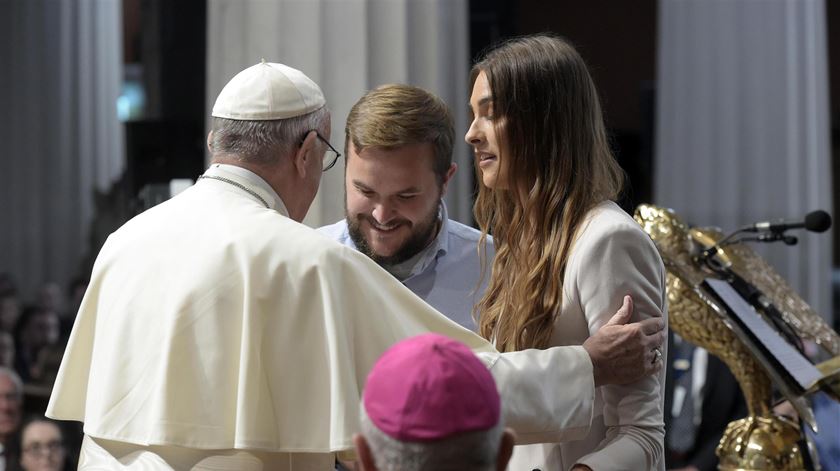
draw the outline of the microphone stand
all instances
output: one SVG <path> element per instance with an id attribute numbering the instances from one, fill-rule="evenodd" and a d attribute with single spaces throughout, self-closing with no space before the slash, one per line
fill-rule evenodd
<path id="1" fill-rule="evenodd" d="M 764 242 L 768 243 L 772 242 L 781 241 L 790 246 L 798 244 L 798 238 L 787 234 L 782 230 L 776 231 L 772 231 L 755 236 L 746 236 L 731 240 L 736 235 L 747 231 L 746 227 L 733 232 L 722 239 L 712 246 L 702 251 L 700 256 L 700 260 L 707 263 L 710 261 L 720 248 L 730 245 L 743 242 Z"/>
<path id="2" fill-rule="evenodd" d="M 799 238 L 785 234 L 784 230 L 778 231 L 773 231 L 756 236 L 747 236 L 732 240 L 734 236 L 745 231 L 745 229 L 740 229 L 725 237 L 712 246 L 702 251 L 698 258 L 700 262 L 704 263 L 708 268 L 730 284 L 736 292 L 751 305 L 765 314 L 766 318 L 772 323 L 775 328 L 787 341 L 804 355 L 804 346 L 802 341 L 792 328 L 785 322 L 782 314 L 764 294 L 755 286 L 736 273 L 729 267 L 718 262 L 715 256 L 720 248 L 737 243 L 746 242 L 770 242 L 781 241 L 788 245 L 796 245 Z"/>
<path id="3" fill-rule="evenodd" d="M 747 242 L 772 242 L 781 241 L 790 246 L 798 243 L 798 238 L 785 233 L 785 229 L 771 230 L 756 236 L 746 236 L 734 239 L 735 235 L 748 231 L 749 228 L 743 228 L 733 232 L 699 254 L 698 260 L 723 279 L 727 281 L 734 290 L 756 309 L 764 313 L 765 317 L 786 340 L 803 355 L 807 358 L 802 340 L 791 327 L 785 322 L 782 314 L 764 294 L 756 287 L 733 271 L 731 267 L 720 263 L 716 256 L 720 248 L 736 243 Z M 802 432 L 798 443 L 802 451 L 801 455 L 805 469 L 811 471 L 819 469 L 815 464 L 814 449 L 810 440 L 804 432 L 804 419 L 800 416 L 797 421 Z"/>
<path id="4" fill-rule="evenodd" d="M 773 231 L 773 232 L 762 234 L 758 236 L 748 237 L 744 237 L 730 243 L 743 242 L 772 242 L 781 241 L 788 245 L 796 245 L 798 242 L 798 238 L 787 234 L 783 231 Z"/>

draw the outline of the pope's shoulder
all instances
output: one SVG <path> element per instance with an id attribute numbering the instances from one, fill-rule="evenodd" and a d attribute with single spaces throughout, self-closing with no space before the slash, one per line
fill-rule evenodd
<path id="1" fill-rule="evenodd" d="M 332 254 L 345 257 L 348 249 L 328 236 L 321 233 L 274 210 L 263 207 L 245 199 L 223 198 L 208 200 L 206 196 L 188 190 L 132 218 L 110 236 L 108 245 L 118 245 L 143 246 L 165 244 L 172 246 L 209 249 L 212 253 L 218 250 L 231 250 L 261 253 L 267 251 L 296 252 L 309 257 Z"/>

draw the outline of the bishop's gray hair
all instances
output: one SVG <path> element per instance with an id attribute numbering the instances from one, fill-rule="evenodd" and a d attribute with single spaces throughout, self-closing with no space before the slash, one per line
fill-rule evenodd
<path id="1" fill-rule="evenodd" d="M 463 433 L 435 441 L 423 442 L 404 442 L 391 437 L 382 432 L 370 419 L 362 406 L 360 410 L 361 432 L 369 446 L 375 465 L 379 471 L 492 471 L 496 469 L 499 449 L 504 428 L 503 422 L 501 418 L 496 426 L 490 429 Z"/>
<path id="2" fill-rule="evenodd" d="M 236 120 L 213 117 L 211 145 L 213 156 L 227 156 L 243 162 L 261 164 L 273 164 L 282 156 L 293 152 L 309 131 L 316 130 L 325 133 L 329 115 L 328 107 L 324 106 L 317 110 L 301 116 L 286 119 L 272 120 Z"/>
<path id="3" fill-rule="evenodd" d="M 20 377 L 13 369 L 6 367 L 0 367 L 0 376 L 4 375 L 8 377 L 15 386 L 15 392 L 18 398 L 19 399 L 23 397 L 23 383 Z"/>

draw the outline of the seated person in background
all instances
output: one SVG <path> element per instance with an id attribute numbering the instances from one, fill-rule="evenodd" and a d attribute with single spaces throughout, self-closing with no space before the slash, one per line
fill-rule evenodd
<path id="1" fill-rule="evenodd" d="M 48 281 L 41 285 L 38 291 L 37 298 L 37 305 L 43 308 L 55 311 L 60 317 L 64 316 L 66 308 L 66 297 L 63 289 L 57 282 Z"/>
<path id="2" fill-rule="evenodd" d="M 736 380 L 726 365 L 717 357 L 671 333 L 668 352 L 665 405 L 666 445 L 665 456 L 668 469 L 674 471 L 717 471 L 718 461 L 715 451 L 728 423 L 747 416 L 747 409 L 744 397 Z"/>
<path id="3" fill-rule="evenodd" d="M 25 423 L 21 432 L 21 440 L 20 467 L 25 471 L 58 471 L 75 469 L 68 461 L 63 435 L 60 427 L 55 421 L 41 416 L 36 416 Z"/>
<path id="4" fill-rule="evenodd" d="M 423 334 L 397 343 L 383 354 L 371 370 L 364 389 L 361 411 L 361 434 L 354 437 L 357 453 L 363 469 L 367 471 L 443 471 L 448 470 L 471 471 L 504 470 L 511 455 L 514 441 L 513 432 L 502 424 L 500 398 L 493 377 L 468 347 L 439 334 Z"/>
<path id="5" fill-rule="evenodd" d="M 14 338 L 10 332 L 0 330 L 0 366 L 14 369 L 15 363 L 15 352 L 16 350 Z"/>
<path id="6" fill-rule="evenodd" d="M 10 288 L 9 288 L 4 291 L 0 291 L 0 331 L 12 332 L 21 314 L 21 304 L 20 299 L 16 291 Z"/>
<path id="7" fill-rule="evenodd" d="M 81 299 L 80 295 L 83 296 L 86 285 L 79 285 L 79 279 L 74 279 L 68 287 L 69 293 L 73 298 L 71 299 L 63 287 L 55 282 L 47 282 L 41 285 L 37 294 L 37 305 L 43 308 L 53 311 L 57 314 L 60 321 L 60 334 L 62 338 L 68 337 L 77 311 L 80 304 Z"/>
<path id="8" fill-rule="evenodd" d="M 26 308 L 18 321 L 15 331 L 15 336 L 17 340 L 16 368 L 21 377 L 28 384 L 32 378 L 32 367 L 36 362 L 40 350 L 45 347 L 58 344 L 60 337 L 60 319 L 56 311 L 40 306 L 31 306 Z"/>
<path id="9" fill-rule="evenodd" d="M 68 289 L 67 302 L 68 304 L 65 312 L 65 316 L 61 318 L 61 336 L 66 339 L 69 335 L 73 325 L 73 323 L 81 305 L 85 293 L 87 289 L 88 281 L 87 277 L 75 277 L 70 283 Z"/>
<path id="10" fill-rule="evenodd" d="M 15 441 L 21 422 L 23 398 L 23 383 L 15 371 L 6 367 L 0 367 L 0 469 L 9 469 L 17 460 Z"/>
<path id="11" fill-rule="evenodd" d="M 56 343 L 43 346 L 37 353 L 34 362 L 30 365 L 31 383 L 51 390 L 57 376 L 59 370 L 65 347 L 65 343 Z"/>

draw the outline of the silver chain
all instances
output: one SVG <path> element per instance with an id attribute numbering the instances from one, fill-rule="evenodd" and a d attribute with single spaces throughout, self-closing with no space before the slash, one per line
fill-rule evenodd
<path id="1" fill-rule="evenodd" d="M 202 175 L 198 177 L 199 180 L 204 178 L 218 180 L 229 184 L 237 187 L 243 190 L 258 199 L 266 208 L 270 209 L 269 203 L 257 193 L 253 190 L 236 181 L 223 177 L 218 176 L 206 175 Z"/>

